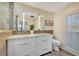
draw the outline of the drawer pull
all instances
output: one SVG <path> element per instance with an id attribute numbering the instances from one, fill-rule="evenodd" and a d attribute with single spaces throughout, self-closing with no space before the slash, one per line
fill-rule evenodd
<path id="1" fill-rule="evenodd" d="M 22 45 L 27 45 L 31 43 L 22 43 L 24 44 L 19 44 Z"/>

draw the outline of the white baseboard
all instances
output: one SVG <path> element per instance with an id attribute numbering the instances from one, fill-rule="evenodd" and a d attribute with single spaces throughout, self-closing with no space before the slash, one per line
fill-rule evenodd
<path id="1" fill-rule="evenodd" d="M 73 54 L 74 55 L 79 56 L 79 51 L 77 51 L 71 48 L 62 46 L 61 48 Z"/>

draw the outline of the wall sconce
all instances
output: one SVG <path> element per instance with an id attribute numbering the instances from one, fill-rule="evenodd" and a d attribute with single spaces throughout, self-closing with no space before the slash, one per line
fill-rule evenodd
<path id="1" fill-rule="evenodd" d="M 41 28 L 41 24 L 40 20 L 41 20 L 40 14 L 39 13 L 38 20 L 38 27 L 39 31 Z"/>

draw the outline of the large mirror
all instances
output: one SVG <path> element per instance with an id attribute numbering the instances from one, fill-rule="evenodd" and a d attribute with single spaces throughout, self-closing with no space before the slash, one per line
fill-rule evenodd
<path id="1" fill-rule="evenodd" d="M 0 30 L 8 30 L 9 28 L 9 3 L 7 2 L 0 2 Z"/>

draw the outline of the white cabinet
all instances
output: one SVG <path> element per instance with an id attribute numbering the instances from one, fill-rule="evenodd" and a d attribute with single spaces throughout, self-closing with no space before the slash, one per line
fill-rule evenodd
<path id="1" fill-rule="evenodd" d="M 31 51 L 36 50 L 35 49 L 36 42 L 34 38 L 33 37 L 31 38 L 24 38 L 18 39 L 8 40 L 8 55 L 13 55 L 17 56 L 20 55 L 18 56 L 30 55 L 30 53 L 32 52 L 31 56 L 32 55 L 34 55 L 36 54 Z"/>
<path id="2" fill-rule="evenodd" d="M 51 39 L 52 41 L 52 36 L 48 35 L 44 35 L 42 36 L 37 36 L 29 37 L 19 38 L 11 39 L 7 40 L 7 55 L 12 56 L 35 56 L 44 54 L 48 52 L 52 51 L 52 43 Z"/>
<path id="3" fill-rule="evenodd" d="M 52 43 L 52 40 L 51 42 L 52 37 L 48 36 L 40 36 L 39 38 L 38 36 L 37 45 L 38 45 L 37 48 L 37 55 L 41 55 L 47 52 L 52 51 L 52 45 L 51 47 Z"/>

